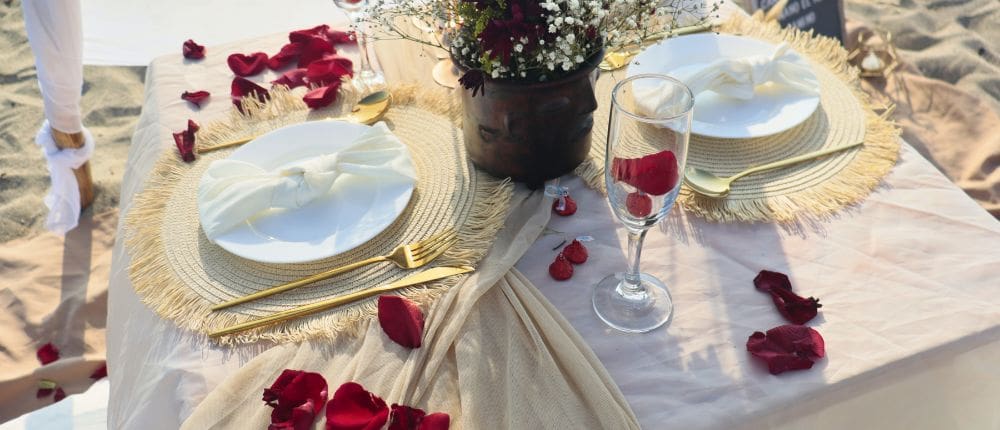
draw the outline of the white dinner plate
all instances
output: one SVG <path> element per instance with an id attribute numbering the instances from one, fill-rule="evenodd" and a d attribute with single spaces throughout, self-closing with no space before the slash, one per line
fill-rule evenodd
<path id="1" fill-rule="evenodd" d="M 692 132 L 699 135 L 718 138 L 753 138 L 771 135 L 788 130 L 808 119 L 819 105 L 819 95 L 804 94 L 779 85 L 765 84 L 756 87 L 754 97 L 746 101 L 720 95 L 712 91 L 704 91 L 696 96 L 693 117 Z M 702 33 L 671 38 L 648 48 L 636 56 L 628 71 L 627 76 L 650 73 L 671 74 L 688 67 L 695 67 L 712 62 L 720 58 L 739 58 L 755 55 L 772 55 L 777 45 L 747 37 L 710 33 Z M 808 61 L 797 53 L 792 53 L 797 61 L 808 66 Z"/>
<path id="2" fill-rule="evenodd" d="M 368 241 L 391 225 L 405 209 L 413 192 L 413 184 L 383 183 L 344 173 L 333 185 L 334 190 L 327 196 L 296 209 L 272 209 L 228 231 L 217 238 L 216 243 L 225 250 L 244 258 L 265 263 L 300 263 L 330 257 L 352 249 Z M 229 158 L 254 164 L 266 170 L 282 168 L 303 159 L 335 153 L 344 148 L 368 129 L 365 125 L 332 120 L 308 122 L 282 128 L 263 135 L 244 145 L 231 154 Z M 406 162 L 413 164 L 407 153 Z"/>

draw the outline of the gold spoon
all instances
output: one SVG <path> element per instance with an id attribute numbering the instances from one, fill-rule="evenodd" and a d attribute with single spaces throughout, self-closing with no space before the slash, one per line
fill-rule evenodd
<path id="1" fill-rule="evenodd" d="M 626 67 L 633 58 L 641 52 L 642 48 L 632 45 L 622 50 L 607 52 L 598 67 L 604 71 L 614 71 Z M 691 26 L 677 28 L 666 32 L 655 34 L 643 40 L 643 45 L 666 38 L 684 35 L 704 32 L 713 30 L 712 23 L 708 22 Z"/>
<path id="2" fill-rule="evenodd" d="M 717 198 L 725 197 L 729 194 L 731 183 L 743 177 L 748 175 L 791 165 L 817 158 L 862 145 L 862 141 L 853 144 L 825 149 L 766 164 L 748 169 L 726 178 L 720 177 L 710 172 L 694 167 L 688 166 L 685 171 L 685 183 L 694 191 L 705 196 Z"/>
<path id="3" fill-rule="evenodd" d="M 344 116 L 331 119 L 338 120 L 343 120 L 367 125 L 371 125 L 382 119 L 389 107 L 391 100 L 391 95 L 385 90 L 376 92 L 365 97 L 355 105 L 351 112 Z M 241 145 L 254 139 L 259 136 L 254 136 L 246 138 L 207 147 L 198 148 L 197 153 L 202 154 L 217 150 Z"/>

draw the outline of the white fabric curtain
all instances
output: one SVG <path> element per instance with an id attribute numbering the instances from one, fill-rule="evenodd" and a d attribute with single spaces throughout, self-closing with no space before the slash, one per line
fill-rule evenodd
<path id="1" fill-rule="evenodd" d="M 80 0 L 25 0 L 22 5 L 28 39 L 35 57 L 36 70 L 44 102 L 45 115 L 53 128 L 68 133 L 74 133 L 82 131 L 80 104 L 83 76 L 82 68 L 83 39 Z"/>

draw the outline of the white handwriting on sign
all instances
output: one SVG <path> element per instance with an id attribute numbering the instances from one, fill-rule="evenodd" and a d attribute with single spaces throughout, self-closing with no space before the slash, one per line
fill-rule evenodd
<path id="1" fill-rule="evenodd" d="M 778 19 L 786 23 L 786 19 L 800 13 L 804 10 L 818 5 L 827 0 L 793 0 L 788 3 Z M 810 12 L 795 19 L 793 23 L 796 27 L 802 27 L 814 24 L 816 21 L 816 16 L 814 12 Z M 778 0 L 754 0 L 754 3 L 757 3 L 757 9 L 768 9 L 778 2 Z"/>

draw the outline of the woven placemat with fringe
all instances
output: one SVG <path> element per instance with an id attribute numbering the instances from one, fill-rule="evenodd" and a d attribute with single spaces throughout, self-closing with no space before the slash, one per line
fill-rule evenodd
<path id="1" fill-rule="evenodd" d="M 475 265 L 484 255 L 507 215 L 512 185 L 475 170 L 467 158 L 459 124 L 461 109 L 458 101 L 443 91 L 423 90 L 410 86 L 392 88 L 393 104 L 383 120 L 409 149 L 419 178 L 413 197 L 401 217 L 376 238 L 352 250 L 330 258 L 304 264 L 268 264 L 242 259 L 209 242 L 198 223 L 197 192 L 199 179 L 212 161 L 227 157 L 233 149 L 207 153 L 191 164 L 182 163 L 173 151 L 167 151 L 158 162 L 144 191 L 139 194 L 126 219 L 126 245 L 131 257 L 130 276 L 138 296 L 159 315 L 187 329 L 205 333 L 283 310 L 393 281 L 411 274 L 388 262 L 367 266 L 321 282 L 217 312 L 209 312 L 212 305 L 372 256 L 388 254 L 396 245 L 411 243 L 448 228 L 457 228 L 459 241 L 433 264 L 437 265 Z M 210 146 L 332 114 L 328 112 L 309 112 L 299 96 L 280 89 L 272 92 L 268 103 L 245 102 L 245 115 L 234 112 L 228 119 L 203 126 L 197 135 L 198 146 Z M 225 344 L 270 340 L 280 342 L 333 337 L 346 333 L 355 334 L 359 323 L 376 315 L 377 302 L 374 298 L 301 319 L 220 339 Z M 459 276 L 406 289 L 399 293 L 424 306 L 463 278 Z"/>
<path id="2" fill-rule="evenodd" d="M 874 113 L 859 84 L 857 71 L 846 63 L 847 53 L 835 39 L 815 35 L 792 28 L 782 29 L 776 24 L 763 22 L 759 15 L 752 17 L 736 16 L 721 26 L 719 32 L 745 35 L 774 43 L 785 42 L 810 61 L 821 87 L 820 106 L 808 120 L 787 132 L 756 139 L 715 139 L 691 135 L 687 165 L 701 168 L 721 176 L 729 176 L 751 167 L 826 148 L 865 141 L 862 147 L 785 168 L 751 175 L 734 182 L 729 196 L 721 199 L 704 197 L 683 186 L 677 202 L 687 211 L 715 222 L 791 222 L 805 218 L 820 218 L 866 198 L 895 164 L 900 144 L 898 127 Z M 625 70 L 600 76 L 596 88 L 598 103 L 590 158 L 575 171 L 593 188 L 604 192 L 604 163 L 611 90 L 626 75 Z"/>

